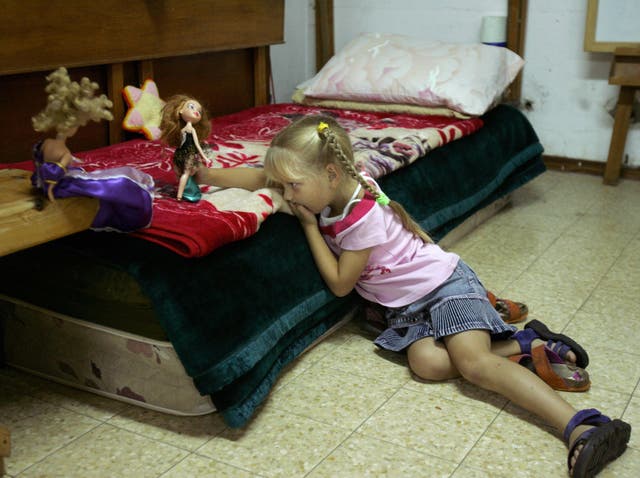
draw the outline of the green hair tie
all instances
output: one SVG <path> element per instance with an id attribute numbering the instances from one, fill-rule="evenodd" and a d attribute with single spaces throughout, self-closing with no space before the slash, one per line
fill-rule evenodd
<path id="1" fill-rule="evenodd" d="M 376 201 L 377 203 L 383 206 L 385 206 L 389 205 L 390 201 L 389 197 L 384 193 L 380 191 L 376 199 Z"/>

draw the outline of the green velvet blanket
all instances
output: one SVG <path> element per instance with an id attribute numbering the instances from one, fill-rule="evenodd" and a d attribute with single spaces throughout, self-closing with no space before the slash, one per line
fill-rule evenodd
<path id="1" fill-rule="evenodd" d="M 282 368 L 339 320 L 358 300 L 355 294 L 339 299 L 331 294 L 318 274 L 303 234 L 294 217 L 279 213 L 267 219 L 256 234 L 246 239 L 225 245 L 204 258 L 190 259 L 179 256 L 163 247 L 125 235 L 86 232 L 2 258 L 0 264 L 3 271 L 12 270 L 15 274 L 1 274 L 0 292 L 43 307 L 51 307 L 50 295 L 64 293 L 64 281 L 82 273 L 77 264 L 83 263 L 88 271 L 93 263 L 133 278 L 152 305 L 155 317 L 166 333 L 199 391 L 210 395 L 226 421 L 232 427 L 244 426 L 269 392 Z M 436 240 L 479 209 L 519 187 L 545 170 L 541 158 L 542 148 L 534 131 L 524 116 L 514 108 L 501 105 L 484 116 L 484 126 L 477 132 L 433 151 L 407 168 L 396 171 L 381 179 L 380 185 L 390 197 L 404 204 L 407 209 Z M 78 258 L 75 266 L 51 265 L 44 258 L 55 258 L 59 250 L 74 251 Z M 56 311 L 71 315 L 78 293 L 71 301 L 57 301 Z"/>

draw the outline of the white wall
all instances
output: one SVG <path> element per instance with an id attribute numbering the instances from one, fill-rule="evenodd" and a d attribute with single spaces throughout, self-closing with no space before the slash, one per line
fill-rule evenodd
<path id="1" fill-rule="evenodd" d="M 590 53 L 582 51 L 587 2 L 583 0 L 530 0 L 524 54 L 526 62 L 523 75 L 522 100 L 530 102 L 533 109 L 524 112 L 534 126 L 548 155 L 605 162 L 607 157 L 613 121 L 609 111 L 615 104 L 619 89 L 607 82 L 612 55 L 607 53 Z M 447 41 L 479 42 L 481 16 L 507 14 L 507 0 L 334 0 L 335 43 L 336 51 L 361 31 L 381 31 L 408 34 Z M 273 46 L 271 52 L 276 98 L 277 102 L 288 102 L 295 86 L 315 73 L 315 41 L 313 0 L 285 0 L 285 45 Z M 627 139 L 625 152 L 629 166 L 640 167 L 640 123 L 636 122 L 631 125 Z"/>
<path id="2" fill-rule="evenodd" d="M 285 0 L 285 43 L 281 45 L 274 45 L 270 49 L 273 83 L 274 81 L 275 103 L 289 102 L 296 85 L 315 74 L 315 21 L 314 0 Z"/>

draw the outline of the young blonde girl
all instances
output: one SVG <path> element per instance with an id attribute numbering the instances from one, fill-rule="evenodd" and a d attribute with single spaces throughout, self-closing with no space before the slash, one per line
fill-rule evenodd
<path id="1" fill-rule="evenodd" d="M 395 351 L 406 351 L 410 368 L 421 379 L 442 380 L 460 376 L 481 387 L 499 393 L 516 404 L 540 417 L 561 432 L 569 448 L 568 465 L 572 477 L 592 476 L 625 451 L 631 427 L 620 419 L 611 420 L 594 409 L 577 411 L 536 375 L 505 357 L 530 351 L 545 341 L 565 359 L 586 368 L 589 356 L 576 342 L 564 335 L 551 332 L 540 321 L 532 321 L 521 331 L 504 323 L 487 298 L 485 290 L 473 271 L 455 254 L 443 251 L 409 216 L 401 206 L 388 198 L 375 183 L 356 169 L 348 133 L 331 117 L 307 116 L 291 125 L 274 137 L 265 159 L 265 170 L 202 170 L 201 181 L 223 186 L 235 186 L 255 189 L 264 185 L 265 179 L 279 184 L 292 210 L 299 219 L 320 274 L 334 294 L 342 297 L 355 289 L 363 298 L 385 305 L 388 328 L 374 341 L 378 346 Z"/>

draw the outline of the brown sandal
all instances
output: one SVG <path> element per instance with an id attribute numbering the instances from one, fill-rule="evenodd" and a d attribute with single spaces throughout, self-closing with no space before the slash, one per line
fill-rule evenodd
<path id="1" fill-rule="evenodd" d="M 587 371 L 573 364 L 565 362 L 559 355 L 544 345 L 540 345 L 532 350 L 531 355 L 527 354 L 520 354 L 509 357 L 509 359 L 527 368 L 536 374 L 546 383 L 554 389 L 559 391 L 574 392 L 583 392 L 589 390 L 591 383 Z"/>
<path id="2" fill-rule="evenodd" d="M 506 299 L 498 298 L 491 292 L 487 291 L 487 297 L 492 305 L 499 314 L 505 323 L 510 324 L 520 323 L 526 319 L 528 315 L 528 308 L 524 303 L 516 302 Z"/>

